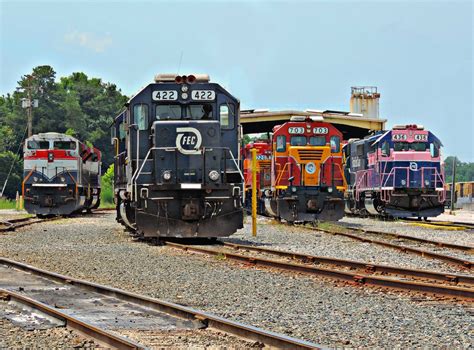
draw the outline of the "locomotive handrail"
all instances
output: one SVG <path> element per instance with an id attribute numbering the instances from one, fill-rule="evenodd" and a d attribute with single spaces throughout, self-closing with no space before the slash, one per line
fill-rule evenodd
<path id="1" fill-rule="evenodd" d="M 424 188 L 426 187 L 424 181 L 424 172 L 427 170 L 434 170 L 435 181 L 434 179 L 435 188 L 439 188 L 437 185 L 438 181 L 441 182 L 442 188 L 444 188 L 444 180 L 442 175 L 441 175 L 436 167 L 422 167 L 416 170 L 413 170 L 408 167 L 392 167 L 389 173 L 380 173 L 380 177 L 383 178 L 386 176 L 382 187 L 386 187 L 387 183 L 392 175 L 392 187 L 395 187 L 395 178 L 394 174 L 396 170 L 406 170 L 406 182 L 409 188 L 410 171 L 417 172 L 415 173 L 421 172 L 422 179 L 421 183 L 421 187 Z"/>
<path id="2" fill-rule="evenodd" d="M 176 147 L 151 147 L 148 151 L 140 167 L 136 169 L 130 180 L 130 183 L 132 191 L 132 197 L 135 197 L 135 201 L 138 201 L 138 186 L 137 181 L 142 172 L 143 168 L 145 165 L 150 155 L 151 151 L 156 150 L 174 151 L 175 153 L 178 148 Z M 242 172 L 232 152 L 229 148 L 225 147 L 208 147 L 210 148 L 203 147 L 202 149 L 204 156 L 207 149 L 222 149 L 225 151 L 229 151 L 232 160 L 242 179 L 245 180 Z M 224 163 L 224 173 L 227 174 L 227 167 Z"/>

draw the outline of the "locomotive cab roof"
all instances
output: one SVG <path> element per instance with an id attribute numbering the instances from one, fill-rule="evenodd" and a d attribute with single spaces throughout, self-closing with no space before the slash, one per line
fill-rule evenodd
<path id="1" fill-rule="evenodd" d="M 324 118 L 321 116 L 300 116 L 294 115 L 296 116 L 291 116 L 290 121 L 295 122 L 314 121 L 324 121 Z"/>
<path id="2" fill-rule="evenodd" d="M 155 83 L 164 83 L 168 82 L 183 83 L 208 83 L 210 82 L 210 78 L 208 74 L 199 74 L 181 75 L 165 73 L 166 74 L 157 74 L 154 79 Z"/>

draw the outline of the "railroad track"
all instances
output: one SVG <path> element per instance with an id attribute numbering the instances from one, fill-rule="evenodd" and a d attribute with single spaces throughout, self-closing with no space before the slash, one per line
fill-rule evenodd
<path id="1" fill-rule="evenodd" d="M 57 217 L 51 218 L 45 218 L 27 217 L 23 217 L 25 218 L 21 218 L 5 220 L 0 221 L 0 232 L 14 231 L 18 228 L 31 225 L 42 222 L 47 221 L 55 220 L 59 219 Z"/>
<path id="2" fill-rule="evenodd" d="M 447 221 L 449 222 L 435 221 L 429 220 L 423 221 L 413 218 L 406 218 L 401 221 L 412 223 L 426 224 L 434 226 L 445 227 L 449 228 L 452 227 L 458 228 L 466 230 L 474 229 L 474 225 L 473 223 L 461 222 Z"/>
<path id="3" fill-rule="evenodd" d="M 299 349 L 317 349 L 322 347 L 316 344 L 260 329 L 180 305 L 81 280 L 40 269 L 5 258 L 0 258 L 0 294 L 4 298 L 13 300 L 61 320 L 68 326 L 107 346 L 121 349 L 144 348 L 144 346 L 133 341 L 120 336 L 120 330 L 134 329 L 159 330 L 163 328 L 179 330 L 208 329 L 228 333 L 242 339 L 261 343 L 268 347 Z"/>
<path id="4" fill-rule="evenodd" d="M 339 280 L 355 283 L 362 286 L 374 286 L 428 293 L 446 296 L 474 299 L 474 277 L 468 275 L 439 273 L 432 271 L 407 269 L 403 268 L 383 265 L 370 264 L 354 261 L 315 256 L 254 246 L 224 242 L 220 242 L 225 249 L 220 249 L 184 244 L 164 240 L 165 245 L 187 251 L 211 255 L 263 267 L 277 268 L 283 270 L 333 278 Z M 288 261 L 271 259 L 266 256 L 271 255 L 301 261 L 296 264 Z M 232 250 L 250 251 L 265 255 L 265 257 L 246 254 L 237 254 Z M 412 280 L 406 278 L 411 276 Z"/>
<path id="5" fill-rule="evenodd" d="M 35 224 L 47 221 L 52 221 L 61 219 L 65 219 L 70 218 L 68 217 L 59 216 L 39 218 L 33 216 L 29 217 L 18 218 L 5 220 L 0 220 L 0 232 L 14 231 L 18 228 Z M 107 208 L 108 209 L 98 209 L 93 211 L 92 214 L 97 214 L 108 213 L 112 210 Z M 80 215 L 90 215 L 89 213 L 81 214 L 69 217 L 71 218 L 80 217 Z"/>
<path id="6" fill-rule="evenodd" d="M 474 265 L 474 262 L 469 260 L 459 258 L 444 254 L 437 253 L 423 249 L 397 244 L 381 240 L 369 238 L 352 233 L 337 231 L 314 227 L 302 226 L 307 229 L 315 231 L 328 233 L 334 235 L 338 235 L 354 239 L 360 241 L 390 248 L 404 252 L 414 254 L 449 263 L 468 270 L 472 269 Z M 417 242 L 430 244 L 443 247 L 461 250 L 471 253 L 474 251 L 474 247 L 457 245 L 438 241 L 434 241 L 411 236 L 401 235 L 391 233 L 360 229 L 358 228 L 345 227 L 344 228 L 365 234 L 370 234 L 382 236 L 387 235 L 402 239 L 417 241 Z"/>
<path id="7" fill-rule="evenodd" d="M 431 240 L 414 236 L 400 234 L 382 231 L 368 230 L 350 226 L 342 226 L 345 228 L 355 231 L 367 234 L 372 234 L 382 236 L 389 236 L 394 238 L 412 241 L 434 245 L 440 247 L 444 247 L 457 250 L 473 253 L 474 251 L 474 246 L 469 246 L 456 244 L 435 240 Z"/>

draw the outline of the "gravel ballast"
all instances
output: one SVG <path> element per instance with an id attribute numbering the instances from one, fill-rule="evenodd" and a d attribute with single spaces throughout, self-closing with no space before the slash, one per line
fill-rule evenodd
<path id="1" fill-rule="evenodd" d="M 113 214 L 107 214 L 38 224 L 0 237 L 0 255 L 52 271 L 164 299 L 267 329 L 329 346 L 395 347 L 468 347 L 474 345 L 472 330 L 473 319 L 471 305 L 440 301 L 423 295 L 341 285 L 341 283 L 293 274 L 258 269 L 230 263 L 220 258 L 184 253 L 168 247 L 151 246 L 142 242 L 134 242 L 113 219 Z M 250 237 L 248 226 L 232 238 L 270 244 L 271 248 L 290 247 L 296 251 L 347 258 L 351 250 L 354 260 L 386 260 L 393 265 L 402 265 L 406 258 L 412 267 L 425 268 L 426 259 L 406 254 L 386 259 L 392 251 L 387 249 L 375 250 L 349 239 L 328 235 L 329 239 L 321 239 L 327 235 L 302 232 L 297 228 L 269 224 L 260 226 L 257 239 Z M 304 251 L 310 247 L 314 247 L 312 252 Z"/>
<path id="2" fill-rule="evenodd" d="M 26 329 L 17 325 L 12 323 L 10 320 L 0 317 L 0 349 L 76 349 L 95 349 L 100 347 L 92 340 L 83 338 L 73 331 L 62 327 L 56 327 L 45 329 Z M 3 313 L 8 307 L 6 302 L 0 300 L 0 313 Z"/>

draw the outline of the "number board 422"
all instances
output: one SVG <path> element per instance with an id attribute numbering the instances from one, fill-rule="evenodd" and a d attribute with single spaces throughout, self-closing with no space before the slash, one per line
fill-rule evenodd
<path id="1" fill-rule="evenodd" d="M 152 92 L 152 99 L 155 101 L 173 101 L 177 100 L 178 96 L 178 92 L 175 90 L 165 90 L 161 91 L 157 90 Z"/>
<path id="2" fill-rule="evenodd" d="M 201 101 L 211 101 L 215 100 L 215 91 L 211 90 L 194 90 L 191 92 L 191 96 L 192 100 Z"/>

